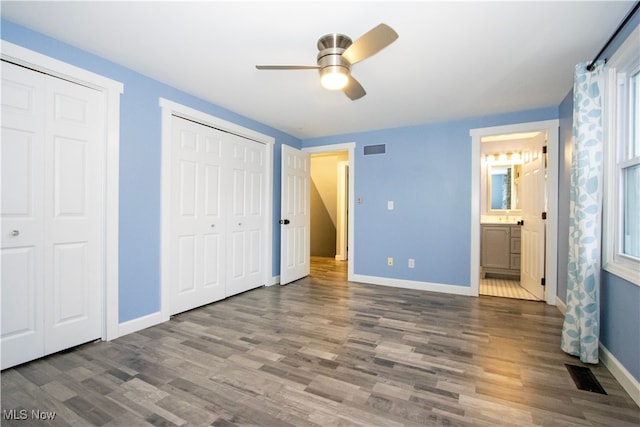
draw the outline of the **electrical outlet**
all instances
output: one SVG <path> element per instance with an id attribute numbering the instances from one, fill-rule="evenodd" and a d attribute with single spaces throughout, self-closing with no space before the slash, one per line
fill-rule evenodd
<path id="1" fill-rule="evenodd" d="M 387 205 L 388 210 L 393 210 L 394 208 L 394 203 L 393 201 L 389 201 L 388 200 Z"/>
<path id="2" fill-rule="evenodd" d="M 408 268 L 412 268 L 411 269 L 415 268 L 415 259 L 410 258 L 409 260 L 408 258 Z"/>
<path id="3" fill-rule="evenodd" d="M 393 257 L 388 257 L 387 261 L 387 265 L 389 266 L 393 266 Z"/>

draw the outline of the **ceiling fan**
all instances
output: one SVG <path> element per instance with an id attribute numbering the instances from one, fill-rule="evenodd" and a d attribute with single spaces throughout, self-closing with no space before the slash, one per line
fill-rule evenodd
<path id="1" fill-rule="evenodd" d="M 318 40 L 317 45 L 319 52 L 317 56 L 317 65 L 255 65 L 258 70 L 295 70 L 318 69 L 322 86 L 329 90 L 342 90 L 352 101 L 364 96 L 366 92 L 360 83 L 351 76 L 351 66 L 375 54 L 392 43 L 398 38 L 398 34 L 390 27 L 385 24 L 381 23 L 363 35 L 354 42 L 349 37 L 342 34 L 335 33 L 324 35 Z"/>

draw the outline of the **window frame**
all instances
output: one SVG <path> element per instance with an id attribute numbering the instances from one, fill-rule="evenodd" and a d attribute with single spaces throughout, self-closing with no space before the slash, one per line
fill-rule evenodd
<path id="1" fill-rule="evenodd" d="M 640 26 L 635 28 L 608 62 L 605 69 L 604 110 L 604 136 L 605 140 L 604 161 L 604 184 L 605 193 L 603 199 L 604 210 L 603 223 L 603 269 L 640 287 L 640 260 L 622 253 L 623 233 L 623 170 L 638 163 L 638 156 L 631 157 L 629 139 L 632 131 L 629 121 L 631 110 L 629 97 L 631 76 L 640 71 Z"/>

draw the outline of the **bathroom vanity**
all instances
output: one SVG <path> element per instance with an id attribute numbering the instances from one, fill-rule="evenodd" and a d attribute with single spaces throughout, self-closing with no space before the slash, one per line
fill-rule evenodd
<path id="1" fill-rule="evenodd" d="M 517 279 L 520 277 L 520 272 L 521 226 L 516 224 L 481 224 L 481 269 L 482 277 L 507 277 Z"/>

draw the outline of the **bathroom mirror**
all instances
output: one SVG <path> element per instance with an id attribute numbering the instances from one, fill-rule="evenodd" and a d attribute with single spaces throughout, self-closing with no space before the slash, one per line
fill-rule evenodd
<path id="1" fill-rule="evenodd" d="M 488 181 L 487 186 L 488 190 L 487 195 L 489 211 L 517 211 L 521 209 L 520 200 L 520 196 L 521 164 L 491 164 L 487 166 L 487 173 Z"/>

